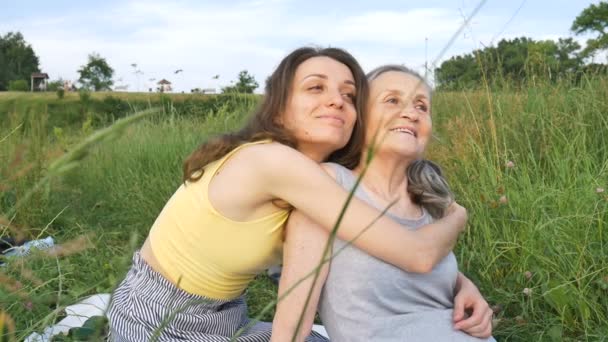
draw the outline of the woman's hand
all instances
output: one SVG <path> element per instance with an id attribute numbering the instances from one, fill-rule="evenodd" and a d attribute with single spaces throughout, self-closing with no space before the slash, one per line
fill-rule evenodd
<path id="1" fill-rule="evenodd" d="M 461 330 L 472 336 L 480 338 L 489 338 L 492 334 L 492 322 L 493 312 L 489 305 L 483 297 L 475 285 L 461 273 L 459 273 L 457 283 L 457 293 L 454 299 L 454 308 L 453 313 L 454 329 Z"/>

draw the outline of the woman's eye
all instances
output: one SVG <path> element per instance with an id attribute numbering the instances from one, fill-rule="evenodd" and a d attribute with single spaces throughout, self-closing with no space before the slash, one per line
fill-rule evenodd
<path id="1" fill-rule="evenodd" d="M 420 110 L 424 112 L 427 112 L 428 108 L 426 105 L 422 104 L 417 104 L 416 107 L 416 109 Z"/>
<path id="2" fill-rule="evenodd" d="M 310 90 L 322 90 L 322 86 L 320 85 L 313 85 L 315 86 L 311 86 L 307 89 Z"/>
<path id="3" fill-rule="evenodd" d="M 355 97 L 355 94 L 351 93 L 344 93 L 343 96 L 351 100 L 352 101 L 354 101 Z"/>
<path id="4" fill-rule="evenodd" d="M 397 98 L 391 97 L 386 100 L 387 103 L 393 104 L 397 104 L 399 103 L 399 99 Z"/>

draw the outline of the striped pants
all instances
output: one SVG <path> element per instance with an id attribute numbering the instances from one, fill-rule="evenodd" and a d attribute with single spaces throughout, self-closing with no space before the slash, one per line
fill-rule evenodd
<path id="1" fill-rule="evenodd" d="M 110 322 L 110 340 L 119 342 L 126 341 L 140 342 L 154 339 L 158 341 L 195 341 L 228 342 L 238 330 L 248 323 L 246 302 L 244 296 L 231 300 L 215 300 L 188 293 L 178 288 L 152 269 L 136 252 L 133 257 L 133 265 L 122 282 L 113 294 L 109 310 L 107 314 Z M 233 340 L 241 342 L 269 341 L 271 336 L 271 323 L 259 322 Z M 313 332 L 305 341 L 328 341 L 325 337 Z"/>

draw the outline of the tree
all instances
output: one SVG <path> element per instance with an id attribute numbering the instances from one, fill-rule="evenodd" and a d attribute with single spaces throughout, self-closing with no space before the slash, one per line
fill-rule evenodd
<path id="1" fill-rule="evenodd" d="M 473 88 L 478 81 L 479 83 L 481 76 L 479 66 L 474 55 L 475 54 L 464 54 L 466 55 L 452 57 L 451 59 L 442 63 L 440 67 L 435 70 L 435 78 L 439 86 L 443 87 L 445 89 L 454 89 Z"/>
<path id="2" fill-rule="evenodd" d="M 22 80 L 28 82 L 32 73 L 36 72 L 40 72 L 39 67 L 39 60 L 32 48 L 24 39 L 23 35 L 19 32 L 9 32 L 5 35 L 0 37 L 0 90 L 7 90 L 10 81 Z"/>
<path id="3" fill-rule="evenodd" d="M 238 79 L 237 83 L 232 86 L 223 87 L 222 90 L 223 93 L 252 93 L 259 85 L 253 76 L 249 74 L 247 70 L 242 70 L 238 75 Z"/>
<path id="4" fill-rule="evenodd" d="M 558 60 L 560 61 L 562 69 L 568 72 L 580 71 L 583 65 L 581 46 L 580 44 L 571 38 L 559 38 L 557 43 L 558 51 L 557 49 Z"/>
<path id="5" fill-rule="evenodd" d="M 95 91 L 110 90 L 113 83 L 112 77 L 114 73 L 114 71 L 108 64 L 106 60 L 96 53 L 88 55 L 88 63 L 80 68 L 78 71 L 80 75 L 79 81 L 84 88 Z"/>
<path id="6" fill-rule="evenodd" d="M 608 2 L 602 1 L 597 4 L 593 4 L 582 11 L 576 18 L 572 25 L 571 30 L 578 35 L 586 33 L 598 33 L 597 37 L 587 40 L 587 45 L 582 53 L 585 57 L 594 55 L 598 50 L 608 49 L 608 34 L 606 30 L 608 27 Z"/>
<path id="7" fill-rule="evenodd" d="M 486 47 L 461 56 L 456 56 L 442 63 L 439 68 L 435 69 L 435 78 L 439 88 L 448 89 L 479 88 L 486 81 L 491 85 L 499 85 L 504 81 L 510 82 L 510 84 L 519 85 L 530 79 L 544 79 L 553 81 L 570 76 L 574 73 L 582 70 L 583 63 L 580 53 L 581 46 L 571 38 L 565 39 L 536 41 L 526 36 L 509 40 L 503 39 L 495 46 Z"/>

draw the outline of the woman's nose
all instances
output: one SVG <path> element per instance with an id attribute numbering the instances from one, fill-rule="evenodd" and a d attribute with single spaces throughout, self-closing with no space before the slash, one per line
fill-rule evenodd
<path id="1" fill-rule="evenodd" d="M 328 106 L 333 107 L 339 108 L 341 109 L 343 107 L 344 103 L 344 99 L 342 93 L 338 90 L 329 90 L 328 93 Z"/>
<path id="2" fill-rule="evenodd" d="M 412 106 L 408 105 L 403 108 L 400 115 L 401 118 L 407 118 L 414 121 L 418 120 L 419 116 L 419 115 L 416 109 L 412 104 Z"/>

